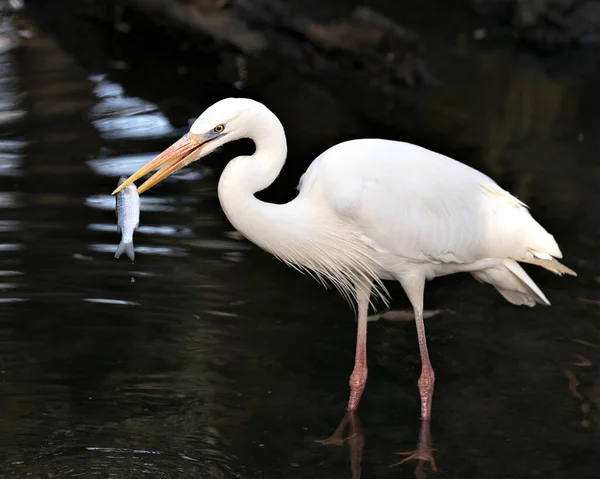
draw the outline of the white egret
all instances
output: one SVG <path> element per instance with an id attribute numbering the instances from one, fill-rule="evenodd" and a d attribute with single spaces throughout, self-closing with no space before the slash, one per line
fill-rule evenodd
<path id="1" fill-rule="evenodd" d="M 477 280 L 493 285 L 507 301 L 517 305 L 549 304 L 548 299 L 517 262 L 533 263 L 557 274 L 576 274 L 557 260 L 563 256 L 554 238 L 532 218 L 526 206 L 484 174 L 450 158 L 409 143 L 379 139 L 358 139 L 337 144 L 320 155 L 301 177 L 297 198 L 283 205 L 262 202 L 253 195 L 266 188 L 276 179 L 285 163 L 287 152 L 286 136 L 281 122 L 265 105 L 251 99 L 229 98 L 213 104 L 195 121 L 187 134 L 127 179 L 113 194 L 162 165 L 137 191 L 142 193 L 171 174 L 228 142 L 243 138 L 251 138 L 257 147 L 254 155 L 237 157 L 229 162 L 220 177 L 218 193 L 223 210 L 234 227 L 252 242 L 292 266 L 334 284 L 343 295 L 357 302 L 357 337 L 355 363 L 350 379 L 349 411 L 356 410 L 367 380 L 366 342 L 368 308 L 372 292 L 386 301 L 387 294 L 381 280 L 398 280 L 414 308 L 422 368 L 418 383 L 421 399 L 421 418 L 429 420 L 434 383 L 434 373 L 429 358 L 423 321 L 423 300 L 425 281 L 451 273 L 470 272 Z"/>

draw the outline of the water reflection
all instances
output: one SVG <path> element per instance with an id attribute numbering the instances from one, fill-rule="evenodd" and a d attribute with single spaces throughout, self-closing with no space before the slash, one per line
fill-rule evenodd
<path id="1" fill-rule="evenodd" d="M 13 75 L 14 67 L 13 48 L 17 45 L 12 37 L 15 33 L 9 22 L 4 22 L 0 17 L 0 121 L 0 126 L 5 126 L 19 121 L 24 118 L 26 113 L 21 107 L 22 94 L 19 90 L 16 77 Z"/>
<path id="2" fill-rule="evenodd" d="M 25 140 L 4 138 L 0 140 L 0 151 L 5 152 L 17 152 L 22 153 L 26 146 Z"/>
<path id="3" fill-rule="evenodd" d="M 5 297 L 4 297 L 0 297 L 0 304 L 6 304 L 23 302 L 28 301 L 28 298 Z"/>
<path id="4" fill-rule="evenodd" d="M 165 256 L 172 257 L 180 257 L 185 256 L 189 253 L 183 248 L 167 246 L 154 246 L 136 245 L 135 248 L 136 254 Z M 110 253 L 114 254 L 116 250 L 117 244 L 105 244 L 93 243 L 89 245 L 89 249 L 95 252 L 102 253 Z"/>
<path id="5" fill-rule="evenodd" d="M 103 298 L 82 298 L 82 300 L 86 302 L 93 303 L 112 305 L 135 306 L 139 306 L 140 304 L 139 302 L 123 300 Z"/>
<path id="6" fill-rule="evenodd" d="M 6 153 L 0 152 L 0 176 L 21 176 L 22 174 L 21 165 L 22 167 L 22 156 L 18 154 Z"/>
<path id="7" fill-rule="evenodd" d="M 14 251 L 18 251 L 22 249 L 23 249 L 24 245 L 19 243 L 0 243 L 0 252 Z"/>
<path id="8" fill-rule="evenodd" d="M 8 232 L 15 232 L 21 229 L 22 228 L 22 224 L 20 221 L 0 220 L 0 231 L 1 233 Z"/>
<path id="9" fill-rule="evenodd" d="M 17 208 L 22 206 L 21 198 L 22 200 L 22 195 L 17 193 L 11 192 L 0 192 L 0 208 Z"/>
<path id="10" fill-rule="evenodd" d="M 121 86 L 107 80 L 102 76 L 92 76 L 89 80 L 96 81 L 93 91 L 100 100 L 95 106 L 91 108 L 89 114 L 93 124 L 99 131 L 102 137 L 108 140 L 123 139 L 138 139 L 162 137 L 173 134 L 174 129 L 163 114 L 158 110 L 157 106 L 141 99 L 126 96 Z"/>
<path id="11" fill-rule="evenodd" d="M 4 270 L 0 270 L 0 277 L 11 276 L 16 276 L 23 275 L 23 273 L 18 271 Z"/>
<path id="12" fill-rule="evenodd" d="M 167 225 L 160 225 L 152 226 L 140 225 L 136 231 L 136 235 L 140 234 L 152 236 L 166 236 L 189 237 L 194 235 L 192 231 L 189 227 L 175 225 L 171 226 Z M 107 232 L 114 233 L 116 230 L 116 224 L 104 224 L 94 223 L 88 225 L 88 229 L 92 231 Z M 0 232 L 1 230 L 1 223 L 0 225 Z"/>
<path id="13" fill-rule="evenodd" d="M 23 273 L 19 271 L 9 270 L 0 270 L 0 278 L 2 278 L 2 282 L 0 282 L 0 302 L 4 304 L 22 302 L 27 299 L 20 297 L 13 297 L 15 289 L 23 287 Z"/>
<path id="14" fill-rule="evenodd" d="M 23 160 L 26 143 L 18 134 L 18 123 L 25 118 L 26 114 L 22 107 L 23 94 L 20 90 L 15 72 L 15 48 L 17 44 L 15 37 L 16 33 L 10 21 L 5 20 L 4 15 L 0 15 L 0 178 L 12 179 L 23 175 Z M 0 191 L 0 208 L 3 216 L 0 220 L 0 261 L 5 267 L 9 265 L 13 268 L 21 269 L 19 253 L 25 249 L 23 241 L 23 223 L 22 218 L 23 196 L 13 191 Z M 0 274 L 2 281 L 0 285 L 0 303 L 5 305 L 24 302 L 28 299 L 23 297 L 19 290 L 23 287 L 24 280 L 22 271 L 10 269 L 1 269 Z M 14 187 L 3 182 L 1 189 L 9 189 Z"/>
<path id="15" fill-rule="evenodd" d="M 23 150 L 25 147 L 25 142 L 17 140 L 0 140 L 0 176 L 21 176 L 23 173 L 22 167 L 23 157 Z"/>
<path id="16" fill-rule="evenodd" d="M 195 315 L 206 310 L 219 310 L 231 299 L 217 281 L 223 267 L 218 261 L 205 264 L 180 244 L 137 246 L 142 259 L 133 271 L 130 263 L 112 259 L 119 238 L 114 231 L 114 201 L 105 178 L 130 173 L 154 155 L 157 146 L 143 143 L 147 138 L 176 133 L 156 107 L 144 101 L 127 97 L 118 85 L 98 77 L 92 93 L 80 69 L 53 40 L 41 34 L 25 46 L 0 54 L 0 139 L 0 347 L 0 382 L 2 386 L 0 423 L 1 475 L 8 477 L 96 477 L 136 477 L 149 474 L 165 477 L 232 477 L 232 457 L 220 432 L 222 419 L 230 413 L 214 397 L 231 395 L 229 381 L 211 371 L 210 360 L 221 361 L 229 333 Z M 193 237 L 193 216 L 198 198 L 174 196 L 143 198 L 142 211 L 153 214 L 138 232 L 140 239 L 167 238 L 181 240 Z M 214 288 L 185 290 L 181 277 L 193 283 L 209 284 Z M 173 181 L 200 179 L 201 173 L 190 170 Z M 27 88 L 27 115 L 22 111 L 23 88 Z M 20 56 L 19 71 L 15 70 L 12 54 Z M 113 140 L 133 139 L 135 148 Z M 154 300 L 169 291 L 163 304 L 154 304 Z M 173 263 L 173 258 L 189 256 L 193 259 Z M 153 255 L 153 262 L 143 261 L 143 255 Z M 101 254 L 92 256 L 83 254 L 89 249 Z M 93 127 L 83 120 L 87 113 Z M 95 158 L 110 153 L 110 158 Z"/>

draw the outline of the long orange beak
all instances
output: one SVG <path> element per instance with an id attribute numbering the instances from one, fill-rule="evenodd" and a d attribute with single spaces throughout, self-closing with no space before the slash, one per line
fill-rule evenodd
<path id="1" fill-rule="evenodd" d="M 112 192 L 112 196 L 117 193 L 143 176 L 158 168 L 162 165 L 164 166 L 139 187 L 137 191 L 140 194 L 157 184 L 172 174 L 196 160 L 201 156 L 202 147 L 213 138 L 207 135 L 200 135 L 188 133 L 179 140 L 165 150 L 155 158 L 138 170 Z"/>

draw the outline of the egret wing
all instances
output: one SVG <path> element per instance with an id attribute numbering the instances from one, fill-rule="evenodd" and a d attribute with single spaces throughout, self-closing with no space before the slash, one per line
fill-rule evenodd
<path id="1" fill-rule="evenodd" d="M 341 218 L 354 224 L 366 243 L 374 249 L 418 262 L 468 263 L 487 258 L 522 258 L 532 249 L 561 255 L 554 240 L 531 216 L 526 206 L 484 174 L 452 159 L 417 146 L 406 143 L 372 139 L 352 141 L 340 144 L 328 150 L 313 163 L 302 179 L 301 191 L 318 188 L 321 196 Z"/>

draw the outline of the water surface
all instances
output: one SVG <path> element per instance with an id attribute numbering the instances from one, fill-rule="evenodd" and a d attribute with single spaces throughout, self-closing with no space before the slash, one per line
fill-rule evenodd
<path id="1" fill-rule="evenodd" d="M 76 60 L 51 32 L 32 26 L 33 38 L 21 39 L 9 22 L 4 27 L 5 46 L 0 55 L 0 477 L 347 478 L 357 475 L 357 451 L 362 440 L 362 477 L 411 477 L 417 462 L 390 467 L 401 459 L 392 453 L 414 449 L 419 434 L 418 351 L 413 323 L 374 322 L 369 327 L 369 382 L 362 401 L 352 449 L 314 443 L 332 433 L 343 416 L 353 358 L 355 324 L 344 300 L 245 242 L 235 239 L 215 197 L 218 173 L 227 159 L 252 145 L 224 147 L 209 166 L 186 169 L 144 195 L 134 263 L 112 259 L 118 242 L 111 192 L 119 176 L 130 174 L 185 132 L 187 122 L 223 95 L 243 94 L 273 105 L 287 128 L 291 154 L 280 184 L 262 195 L 280 202 L 292 197 L 299 174 L 316 154 L 339 140 L 385 131 L 352 113 L 321 85 L 310 84 L 287 70 L 237 92 L 235 80 L 213 66 L 191 79 L 181 69 L 182 82 L 195 88 L 171 88 L 170 78 L 178 65 L 160 56 L 161 68 L 145 76 L 150 59 L 98 69 Z M 597 476 L 600 340 L 597 245 L 598 235 L 598 141 L 597 87 L 584 76 L 559 80 L 507 53 L 494 57 L 487 53 L 472 59 L 485 69 L 503 73 L 508 82 L 481 85 L 475 94 L 489 133 L 474 150 L 470 132 L 444 145 L 445 150 L 493 175 L 532 205 L 537 218 L 551 229 L 563 247 L 566 263 L 581 273 L 577 279 L 554 277 L 542 271 L 531 272 L 554 306 L 523 309 L 508 304 L 492 289 L 462 275 L 435 280 L 427 286 L 426 305 L 443 311 L 426 322 L 436 381 L 431 431 L 438 474 L 425 464 L 422 469 L 431 478 L 591 478 Z M 387 137 L 429 137 L 425 131 L 386 131 Z M 409 306 L 399 287 L 391 284 L 395 309 Z M 526 92 L 556 91 L 557 105 L 549 112 L 547 97 Z M 496 97 L 510 100 L 507 110 L 496 109 Z M 531 108 L 531 98 L 546 106 Z"/>

